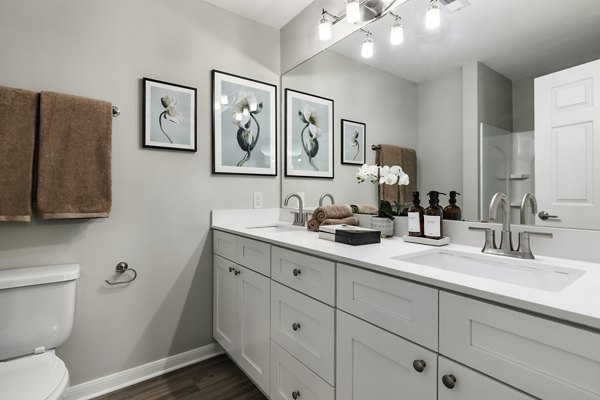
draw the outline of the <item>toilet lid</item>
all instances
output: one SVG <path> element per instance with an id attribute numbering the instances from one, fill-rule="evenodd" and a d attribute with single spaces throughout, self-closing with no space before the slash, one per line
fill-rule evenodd
<path id="1" fill-rule="evenodd" d="M 62 392 L 68 383 L 68 372 L 63 361 L 54 354 L 54 351 L 49 351 L 38 355 L 31 355 L 0 362 L 0 399 L 34 399 L 44 400 L 56 398 L 56 394 L 58 391 Z"/>

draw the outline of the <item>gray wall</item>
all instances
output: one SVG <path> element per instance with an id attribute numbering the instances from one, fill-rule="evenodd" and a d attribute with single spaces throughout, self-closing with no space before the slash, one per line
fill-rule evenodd
<path id="1" fill-rule="evenodd" d="M 516 132 L 534 131 L 534 110 L 535 106 L 534 101 L 534 77 L 529 77 L 514 81 L 512 84 L 513 120 L 513 131 Z"/>
<path id="2" fill-rule="evenodd" d="M 328 50 L 321 53 L 284 75 L 282 79 L 282 89 L 289 88 L 329 98 L 334 100 L 334 179 L 283 178 L 282 188 L 284 195 L 290 192 L 305 192 L 306 206 L 318 206 L 318 198 L 323 193 L 332 193 L 337 203 L 354 204 L 365 202 L 376 204 L 376 189 L 374 185 L 367 182 L 356 184 L 356 175 L 359 165 L 341 165 L 341 141 L 340 119 L 346 119 L 366 123 L 366 160 L 368 164 L 374 164 L 375 152 L 371 150 L 370 145 L 384 143 L 416 148 L 418 131 L 417 92 L 416 84 L 350 59 L 332 51 Z"/>
<path id="3" fill-rule="evenodd" d="M 478 107 L 479 123 L 483 122 L 511 132 L 513 131 L 513 106 L 512 101 L 513 97 L 512 90 L 512 81 L 489 67 L 482 63 L 478 63 Z"/>
<path id="4" fill-rule="evenodd" d="M 251 208 L 253 191 L 264 191 L 265 207 L 277 207 L 279 203 L 279 183 L 276 177 L 211 176 L 211 131 L 210 70 L 214 68 L 277 84 L 280 76 L 279 32 L 197 0 L 161 1 L 157 0 L 99 1 L 56 0 L 47 2 L 34 0 L 0 0 L 0 48 L 3 52 L 0 67 L 0 85 L 36 90 L 49 90 L 108 100 L 121 107 L 122 115 L 113 122 L 113 212 L 108 220 L 14 223 L 0 223 L 0 268 L 74 262 L 81 264 L 75 325 L 72 335 L 58 353 L 65 361 L 76 384 L 205 345 L 212 342 L 212 244 L 209 234 L 211 208 Z M 191 153 L 141 149 L 141 77 L 148 77 L 198 88 L 198 153 Z M 103 283 L 122 259 L 139 272 L 139 279 L 130 286 L 109 289 Z"/>
<path id="5" fill-rule="evenodd" d="M 421 192 L 422 204 L 427 204 L 427 198 L 425 194 L 430 190 L 436 190 L 447 193 L 451 190 L 455 190 L 462 194 L 463 172 L 462 158 L 463 150 L 462 136 L 463 132 L 462 85 L 462 69 L 456 69 L 445 76 L 418 85 L 419 116 L 418 125 L 419 185 Z M 441 197 L 440 204 L 447 204 L 447 198 Z M 458 205 L 462 205 L 461 196 Z"/>

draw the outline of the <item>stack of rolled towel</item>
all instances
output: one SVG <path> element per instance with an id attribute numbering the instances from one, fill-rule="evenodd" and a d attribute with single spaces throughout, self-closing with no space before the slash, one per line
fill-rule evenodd
<path id="1" fill-rule="evenodd" d="M 350 206 L 354 214 L 362 214 L 377 215 L 379 211 L 378 212 L 378 208 L 374 205 L 370 204 L 360 204 L 356 205 L 352 205 Z"/>
<path id="2" fill-rule="evenodd" d="M 334 204 L 336 205 L 330 205 L 318 207 L 313 213 L 312 217 L 308 222 L 308 230 L 313 231 L 318 231 L 320 225 L 333 225 L 342 224 L 358 226 L 359 222 L 357 218 L 353 216 L 352 208 L 348 205 Z"/>

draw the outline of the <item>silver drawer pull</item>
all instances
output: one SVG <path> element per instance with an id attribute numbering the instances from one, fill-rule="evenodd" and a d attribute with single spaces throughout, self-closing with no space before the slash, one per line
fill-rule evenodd
<path id="1" fill-rule="evenodd" d="M 295 322 L 295 323 L 292 324 L 292 328 L 295 332 L 296 331 L 301 328 L 301 327 L 300 323 Z"/>
<path id="2" fill-rule="evenodd" d="M 292 398 L 295 400 L 296 400 L 301 397 L 301 395 L 299 391 L 297 390 L 293 392 L 292 393 Z"/>
<path id="3" fill-rule="evenodd" d="M 302 271 L 299 269 L 295 268 L 294 270 L 293 268 L 293 275 L 297 277 L 297 276 L 301 275 Z"/>

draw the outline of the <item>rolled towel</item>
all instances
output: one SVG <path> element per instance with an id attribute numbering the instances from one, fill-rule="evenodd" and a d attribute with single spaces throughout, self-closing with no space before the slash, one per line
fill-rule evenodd
<path id="1" fill-rule="evenodd" d="M 307 229 L 310 231 L 318 231 L 320 225 L 319 221 L 314 218 L 312 218 L 308 221 L 307 225 Z"/>
<path id="2" fill-rule="evenodd" d="M 342 224 L 349 225 L 358 226 L 359 222 L 357 217 L 351 216 L 352 217 L 348 217 L 337 219 L 326 219 L 322 221 L 321 225 L 338 225 Z"/>
<path id="3" fill-rule="evenodd" d="M 15 221 L 26 222 L 31 220 L 31 212 L 34 154 L 35 141 L 37 125 L 39 102 L 39 93 L 0 86 L 0 221 Z"/>
<path id="4" fill-rule="evenodd" d="M 352 216 L 352 208 L 348 205 L 336 204 L 334 205 L 330 205 L 318 207 L 313 214 L 313 218 L 316 218 L 320 223 L 326 219 L 338 219 Z"/>
<path id="5" fill-rule="evenodd" d="M 357 205 L 351 205 L 351 206 L 353 213 L 360 214 L 378 215 L 378 209 L 376 206 L 369 204 L 359 204 Z"/>

